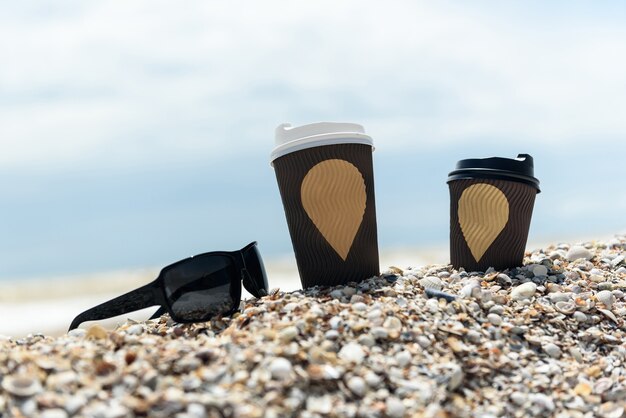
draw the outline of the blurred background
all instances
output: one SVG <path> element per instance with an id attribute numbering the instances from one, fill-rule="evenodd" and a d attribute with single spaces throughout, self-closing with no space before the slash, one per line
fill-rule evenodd
<path id="1" fill-rule="evenodd" d="M 294 272 L 295 264 L 277 185 L 269 160 L 276 125 L 287 122 L 297 125 L 320 121 L 360 122 L 375 141 L 374 165 L 380 249 L 385 263 L 445 262 L 448 235 L 449 201 L 446 177 L 460 158 L 532 154 L 542 190 L 536 201 L 528 244 L 603 239 L 626 230 L 626 116 L 626 4 L 615 0 L 599 4 L 580 1 L 528 2 L 429 2 L 412 0 L 388 2 L 341 1 L 292 2 L 192 1 L 181 3 L 142 0 L 122 3 L 81 0 L 61 2 L 4 2 L 0 7 L 0 309 L 17 318 L 16 305 L 40 315 L 19 329 L 0 329 L 0 333 L 47 329 L 40 316 L 53 305 L 26 306 L 29 301 L 97 291 L 96 282 L 111 292 L 154 278 L 160 268 L 189 255 L 212 250 L 235 250 L 256 239 L 270 270 Z M 81 297 L 72 308 L 83 310 L 94 301 Z"/>

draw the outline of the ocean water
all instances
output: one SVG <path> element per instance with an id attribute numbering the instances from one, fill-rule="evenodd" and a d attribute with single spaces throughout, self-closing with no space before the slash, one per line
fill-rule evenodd
<path id="1" fill-rule="evenodd" d="M 190 255 L 213 250 L 235 250 L 256 239 L 263 256 L 269 260 L 293 260 L 292 249 L 273 169 L 268 165 L 268 155 L 244 154 L 240 156 L 232 154 L 206 161 L 196 159 L 148 162 L 114 166 L 101 165 L 23 171 L 4 169 L 0 176 L 6 180 L 0 183 L 0 280 L 16 280 L 148 267 L 157 269 Z M 388 151 L 379 143 L 374 155 L 375 183 L 379 241 L 381 252 L 413 248 L 446 248 L 448 239 L 449 199 L 446 178 L 459 158 L 503 156 L 514 157 L 520 152 L 534 155 L 536 176 L 540 179 L 542 192 L 537 196 L 529 241 L 549 242 L 599 238 L 626 230 L 626 186 L 623 168 L 624 145 L 618 142 L 607 147 L 525 146 L 518 140 L 510 144 L 498 143 L 473 147 L 471 142 L 460 146 L 403 153 Z"/>

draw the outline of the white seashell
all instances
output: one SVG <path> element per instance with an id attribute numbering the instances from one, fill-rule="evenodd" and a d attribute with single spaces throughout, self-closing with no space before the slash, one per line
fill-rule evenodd
<path id="1" fill-rule="evenodd" d="M 38 379 L 28 376 L 6 376 L 2 381 L 2 388 L 7 392 L 17 397 L 22 397 L 24 398 L 34 396 L 42 390 L 42 387 Z"/>
<path id="2" fill-rule="evenodd" d="M 599 378 L 595 383 L 593 388 L 593 392 L 596 394 L 601 395 L 605 394 L 613 385 L 614 382 L 609 378 Z"/>
<path id="3" fill-rule="evenodd" d="M 434 276 L 427 276 L 422 279 L 421 279 L 417 282 L 425 289 L 432 289 L 439 290 L 439 291 L 443 289 L 443 282 L 438 277 Z"/>
<path id="4" fill-rule="evenodd" d="M 474 294 L 474 289 L 476 289 L 480 290 L 480 283 L 476 280 L 470 280 L 467 284 L 463 286 L 459 292 L 459 296 L 463 298 L 469 298 L 473 296 Z"/>
<path id="5" fill-rule="evenodd" d="M 598 309 L 599 313 L 600 312 L 610 319 L 616 323 L 618 322 L 616 317 L 615 316 L 611 311 L 604 309 Z"/>
<path id="6" fill-rule="evenodd" d="M 555 304 L 555 309 L 561 313 L 569 315 L 574 313 L 576 310 L 576 306 L 573 302 L 567 301 L 560 301 Z"/>
<path id="7" fill-rule="evenodd" d="M 602 418 L 621 418 L 624 413 L 624 405 L 619 403 L 613 402 L 605 402 L 600 406 L 598 410 L 599 414 Z"/>
<path id="8" fill-rule="evenodd" d="M 597 300 L 603 304 L 607 309 L 611 309 L 614 302 L 615 302 L 615 298 L 612 292 L 608 290 L 605 290 L 598 292 L 596 296 Z"/>

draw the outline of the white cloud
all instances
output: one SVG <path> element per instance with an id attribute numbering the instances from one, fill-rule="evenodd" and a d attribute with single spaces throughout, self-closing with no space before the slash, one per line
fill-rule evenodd
<path id="1" fill-rule="evenodd" d="M 388 146 L 434 146 L 476 138 L 518 138 L 536 143 L 551 142 L 609 141 L 626 134 L 626 118 L 621 114 L 626 96 L 626 27 L 619 19 L 578 10 L 567 15 L 540 7 L 524 12 L 503 6 L 489 8 L 457 4 L 404 1 L 389 4 L 348 1 L 291 2 L 274 0 L 261 3 L 192 1 L 181 4 L 147 1 L 124 3 L 78 2 L 41 12 L 35 5 L 5 4 L 0 17 L 0 126 L 0 165 L 88 161 L 103 157 L 132 161 L 143 156 L 214 155 L 234 148 L 269 153 L 274 125 L 284 121 L 300 123 L 322 119 L 351 119 L 362 123 Z"/>

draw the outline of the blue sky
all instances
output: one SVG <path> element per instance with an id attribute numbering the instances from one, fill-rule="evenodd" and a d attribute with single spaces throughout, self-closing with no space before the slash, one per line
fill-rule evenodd
<path id="1" fill-rule="evenodd" d="M 273 172 L 268 163 L 275 127 L 282 122 L 349 121 L 363 124 L 378 148 L 374 154 L 380 247 L 447 245 L 448 222 L 446 176 L 459 158 L 533 154 L 543 191 L 538 197 L 530 235 L 537 240 L 591 239 L 626 230 L 626 203 L 624 163 L 626 152 L 626 6 L 621 2 L 550 2 L 376 2 L 218 2 L 190 1 L 183 4 L 145 0 L 121 4 L 90 1 L 8 3 L 0 6 L 0 273 L 2 279 L 164 265 L 196 252 L 236 248 L 256 239 L 267 258 L 290 253 L 290 243 Z"/>

